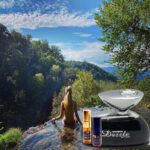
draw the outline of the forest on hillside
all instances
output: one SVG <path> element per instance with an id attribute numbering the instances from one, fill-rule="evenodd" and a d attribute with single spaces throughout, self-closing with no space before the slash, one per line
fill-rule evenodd
<path id="1" fill-rule="evenodd" d="M 50 115 L 52 108 L 52 102 L 53 98 L 57 96 L 59 92 L 65 85 L 72 84 L 76 78 L 76 74 L 80 71 L 86 72 L 90 70 L 93 80 L 103 80 L 107 81 L 116 82 L 117 78 L 102 69 L 92 64 L 85 62 L 76 62 L 72 61 L 68 62 L 64 60 L 64 56 L 63 56 L 59 47 L 52 45 L 50 47 L 47 41 L 33 41 L 30 35 L 25 36 L 18 32 L 14 31 L 8 31 L 4 25 L 0 24 L 0 122 L 1 122 L 0 126 L 2 126 L 6 129 L 10 127 L 17 127 L 26 128 L 43 122 L 47 120 L 47 116 Z"/>

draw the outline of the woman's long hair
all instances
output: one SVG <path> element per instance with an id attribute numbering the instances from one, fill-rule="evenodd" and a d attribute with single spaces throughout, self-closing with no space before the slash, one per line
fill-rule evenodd
<path id="1" fill-rule="evenodd" d="M 71 86 L 69 86 L 65 88 L 65 95 L 63 100 L 65 104 L 67 107 L 68 108 L 73 108 L 71 107 L 72 105 L 72 91 Z"/>

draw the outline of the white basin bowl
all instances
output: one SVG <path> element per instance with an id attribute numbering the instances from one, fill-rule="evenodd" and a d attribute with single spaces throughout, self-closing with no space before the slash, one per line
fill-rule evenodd
<path id="1" fill-rule="evenodd" d="M 130 89 L 122 90 L 118 89 L 120 90 L 113 90 L 100 93 L 99 92 L 99 96 L 106 105 L 107 103 L 107 105 L 117 109 L 120 111 L 125 111 L 129 109 L 130 109 L 136 105 L 140 102 L 144 95 L 144 93 L 138 90 L 134 90 Z"/>

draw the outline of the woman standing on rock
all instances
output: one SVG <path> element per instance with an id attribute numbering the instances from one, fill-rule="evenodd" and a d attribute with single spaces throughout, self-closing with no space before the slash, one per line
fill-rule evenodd
<path id="1" fill-rule="evenodd" d="M 65 95 L 63 100 L 60 105 L 60 111 L 59 115 L 55 118 L 54 117 L 51 121 L 53 122 L 51 123 L 55 123 L 55 121 L 61 119 L 63 116 L 63 118 L 62 122 L 64 127 L 75 128 L 76 122 L 80 122 L 78 123 L 82 124 L 77 111 L 77 106 L 76 102 L 72 100 L 72 91 L 71 86 L 69 86 L 65 88 Z"/>

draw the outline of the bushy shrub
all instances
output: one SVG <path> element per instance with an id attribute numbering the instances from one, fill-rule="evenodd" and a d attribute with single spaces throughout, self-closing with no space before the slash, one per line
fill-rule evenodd
<path id="1" fill-rule="evenodd" d="M 140 81 L 137 87 L 138 89 L 144 92 L 144 97 L 141 102 L 140 105 L 145 108 L 149 108 L 150 110 L 150 76 L 147 77 L 143 80 Z"/>
<path id="2" fill-rule="evenodd" d="M 0 135 L 0 149 L 5 148 L 3 147 L 7 148 L 5 147 L 11 147 L 16 145 L 22 135 L 22 131 L 20 129 L 14 128 L 12 128 L 10 129 L 3 134 Z"/>
<path id="3" fill-rule="evenodd" d="M 149 91 L 150 89 L 150 76 L 147 76 L 145 79 L 140 81 L 138 85 L 138 88 L 143 91 Z"/>
<path id="4" fill-rule="evenodd" d="M 86 71 L 77 73 L 77 78 L 74 82 L 72 86 L 72 91 L 73 99 L 77 102 L 78 106 L 83 106 L 83 107 L 87 106 L 91 106 L 93 103 L 91 97 L 92 95 L 92 97 L 98 94 L 99 88 L 97 84 L 96 80 L 94 80 L 93 75 L 89 72 L 84 72 Z M 95 98 L 94 99 L 95 101 Z"/>

